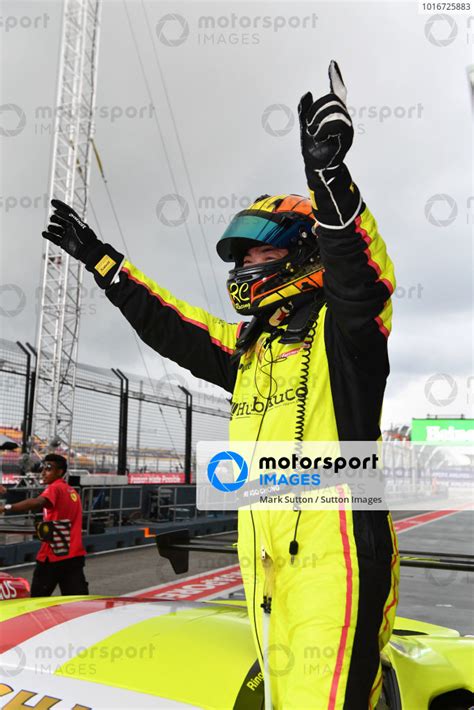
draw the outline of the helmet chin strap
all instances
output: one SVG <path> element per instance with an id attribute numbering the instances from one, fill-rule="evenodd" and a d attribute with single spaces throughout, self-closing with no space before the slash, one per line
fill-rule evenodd
<path id="1" fill-rule="evenodd" d="M 268 325 L 275 329 L 286 321 L 286 329 L 281 329 L 280 342 L 285 343 L 296 343 L 304 340 L 314 320 L 325 301 L 324 289 L 322 288 L 310 293 L 300 294 L 287 304 L 276 309 L 270 317 L 264 315 L 254 316 L 251 321 L 245 324 L 236 345 L 236 349 L 232 357 L 232 361 L 238 361 L 243 354 L 248 351 Z"/>
<path id="2" fill-rule="evenodd" d="M 305 339 L 312 325 L 325 301 L 324 289 L 322 288 L 311 293 L 301 294 L 295 307 L 290 314 L 286 322 L 286 327 L 283 331 L 279 341 L 284 344 L 301 342 Z"/>

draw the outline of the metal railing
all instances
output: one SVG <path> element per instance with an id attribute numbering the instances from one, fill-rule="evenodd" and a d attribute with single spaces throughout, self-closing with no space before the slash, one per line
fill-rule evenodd
<path id="1" fill-rule="evenodd" d="M 91 526 L 99 524 L 95 531 L 102 532 L 107 527 L 121 527 L 125 520 L 130 523 L 130 514 L 135 513 L 141 517 L 143 502 L 143 488 L 139 486 L 113 486 L 109 487 L 85 487 L 81 489 L 81 497 L 83 509 L 83 529 L 88 534 L 94 531 Z"/>
<path id="2" fill-rule="evenodd" d="M 143 514 L 143 486 L 125 485 L 127 486 L 88 486 L 80 488 L 75 488 L 81 499 L 83 514 L 82 528 L 84 533 L 104 532 L 107 527 L 120 527 L 125 524 L 133 524 L 133 517 L 142 518 Z M 22 515 L 14 514 L 8 514 L 3 518 L 4 527 L 13 526 L 19 526 L 32 527 L 43 518 L 41 514 L 30 512 Z M 7 499 L 11 502 L 21 499 L 28 499 L 41 495 L 45 487 L 31 487 L 19 489 L 11 489 L 7 491 Z"/>
<path id="3" fill-rule="evenodd" d="M 208 518 L 219 518 L 228 514 L 224 511 L 207 512 L 198 510 L 196 504 L 196 487 L 192 485 L 159 486 L 155 487 L 130 485 L 122 486 L 95 486 L 73 487 L 80 495 L 83 510 L 82 529 L 84 534 L 96 534 L 105 533 L 107 529 L 137 524 L 146 527 L 148 523 L 159 524 L 191 521 L 204 516 Z M 3 519 L 0 534 L 0 544 L 14 544 L 31 535 L 36 524 L 42 520 L 42 513 L 29 513 L 21 514 L 7 514 Z M 35 487 L 7 490 L 7 498 L 10 503 L 40 495 L 45 487 Z M 13 534 L 7 532 L 10 526 Z M 23 527 L 25 532 L 20 532 Z"/>
<path id="4" fill-rule="evenodd" d="M 195 441 L 227 439 L 228 422 L 230 410 L 229 401 L 204 382 L 199 384 L 199 390 L 191 392 L 183 377 L 178 374 L 153 379 L 125 373 L 117 368 L 109 369 L 79 364 L 76 373 L 72 445 L 70 451 L 55 446 L 56 451 L 68 456 L 70 467 L 86 469 L 92 473 L 132 473 L 145 476 L 159 474 L 164 482 L 175 483 L 178 475 L 182 482 L 191 483 L 194 479 Z M 43 454 L 51 443 L 39 440 L 31 430 L 31 418 L 36 382 L 36 355 L 34 349 L 28 344 L 0 339 L 0 433 L 18 442 L 18 449 L 3 454 L 0 458 L 0 471 L 4 476 L 11 477 L 29 471 L 33 462 Z"/>
<path id="5" fill-rule="evenodd" d="M 199 513 L 196 506 L 196 490 L 195 486 L 185 485 L 183 486 L 160 486 L 152 493 L 150 498 L 151 510 L 150 509 L 151 516 L 159 522 L 175 522 L 181 520 L 195 519 Z"/>

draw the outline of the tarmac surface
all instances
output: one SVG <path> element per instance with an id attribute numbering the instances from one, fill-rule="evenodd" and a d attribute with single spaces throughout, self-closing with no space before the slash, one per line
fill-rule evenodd
<path id="1" fill-rule="evenodd" d="M 408 568 L 401 567 L 400 600 L 397 612 L 397 616 L 404 616 L 457 629 L 462 634 L 474 634 L 474 572 Z M 456 513 L 447 517 L 399 534 L 399 549 L 441 553 L 474 554 L 474 513 L 470 511 Z"/>
<path id="2" fill-rule="evenodd" d="M 191 553 L 189 571 L 182 575 L 175 575 L 168 561 L 159 557 L 155 545 L 98 554 L 87 557 L 86 572 L 91 594 L 121 595 L 183 579 L 191 575 L 198 575 L 214 569 L 237 564 L 237 556 L 219 553 Z M 454 628 L 464 634 L 474 634 L 474 573 L 401 567 L 400 598 L 397 614 L 403 616 Z M 399 533 L 399 550 L 426 552 L 468 554 L 474 554 L 474 511 L 462 511 Z M 27 565 L 3 570 L 31 580 L 34 565 Z M 415 513 L 397 511 L 393 516 L 395 520 L 404 518 Z M 227 533 L 213 538 L 227 541 L 236 537 Z M 232 598 L 242 598 L 241 590 L 232 593 Z"/>

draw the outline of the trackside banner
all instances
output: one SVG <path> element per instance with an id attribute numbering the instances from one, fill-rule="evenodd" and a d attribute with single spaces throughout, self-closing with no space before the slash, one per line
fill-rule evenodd
<path id="1" fill-rule="evenodd" d="M 474 472 L 469 454 L 456 452 L 450 446 L 428 447 L 411 442 L 239 442 L 216 441 L 197 443 L 197 507 L 202 510 L 215 510 L 226 511 L 249 507 L 266 510 L 338 510 L 341 506 L 357 510 L 424 510 L 465 509 L 474 504 Z"/>

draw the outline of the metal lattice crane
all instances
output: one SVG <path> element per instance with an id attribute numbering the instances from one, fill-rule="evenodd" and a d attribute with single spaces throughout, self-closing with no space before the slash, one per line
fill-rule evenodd
<path id="1" fill-rule="evenodd" d="M 75 377 L 80 315 L 80 303 L 83 266 L 48 240 L 44 240 L 44 265 L 37 345 L 36 382 L 30 448 L 40 452 L 60 445 L 69 451 L 71 443 Z M 101 0 L 65 0 L 61 46 L 57 101 L 54 131 L 50 195 L 72 205 L 82 219 L 86 216 L 95 103 Z"/>

